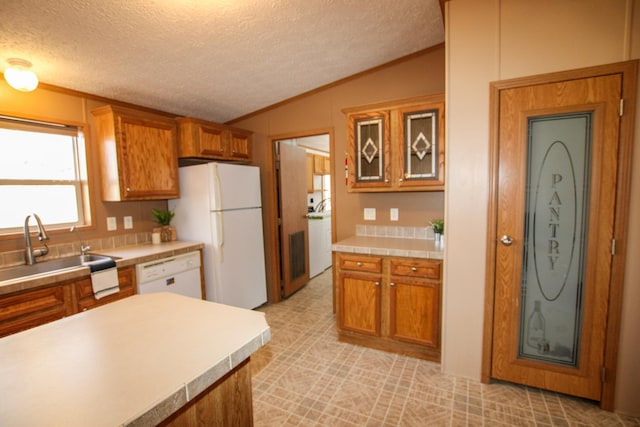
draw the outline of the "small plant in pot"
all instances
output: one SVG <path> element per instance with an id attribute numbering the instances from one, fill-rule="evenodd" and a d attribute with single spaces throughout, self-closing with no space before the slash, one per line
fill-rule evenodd
<path id="1" fill-rule="evenodd" d="M 170 224 L 172 220 L 175 215 L 175 212 L 170 210 L 158 210 L 160 209 L 152 209 L 152 213 L 160 226 L 153 229 L 153 233 L 158 232 L 160 233 L 161 241 L 164 242 L 173 241 L 177 239 L 177 235 L 175 226 L 171 226 Z"/>
<path id="2" fill-rule="evenodd" d="M 444 220 L 442 219 L 435 219 L 430 222 L 431 226 L 435 236 L 435 240 L 437 244 L 442 242 L 442 236 L 444 233 Z"/>

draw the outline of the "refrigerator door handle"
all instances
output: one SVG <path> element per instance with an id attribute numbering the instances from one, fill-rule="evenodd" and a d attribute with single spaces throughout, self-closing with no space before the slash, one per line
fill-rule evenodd
<path id="1" fill-rule="evenodd" d="M 218 165 L 217 163 L 211 163 L 214 189 L 213 193 L 214 197 L 214 210 L 218 211 L 222 210 L 222 190 L 221 181 L 219 176 Z"/>
<path id="2" fill-rule="evenodd" d="M 223 219 L 223 215 L 221 211 L 213 212 L 213 219 L 214 241 L 212 242 L 215 249 L 216 255 L 220 264 L 223 260 L 224 231 Z"/>

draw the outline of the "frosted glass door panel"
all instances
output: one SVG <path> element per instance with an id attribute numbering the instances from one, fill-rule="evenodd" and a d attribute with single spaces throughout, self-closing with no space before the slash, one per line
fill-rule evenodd
<path id="1" fill-rule="evenodd" d="M 522 299 L 520 319 L 519 358 L 546 362 L 559 365 L 578 367 L 579 362 L 584 276 L 587 239 L 591 145 L 592 112 L 535 117 L 528 119 L 528 155 L 522 285 Z"/>

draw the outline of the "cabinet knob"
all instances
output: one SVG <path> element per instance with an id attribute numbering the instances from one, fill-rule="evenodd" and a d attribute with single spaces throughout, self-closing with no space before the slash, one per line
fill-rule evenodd
<path id="1" fill-rule="evenodd" d="M 130 186 L 129 188 L 128 186 L 126 189 L 127 192 L 130 192 L 131 190 Z"/>
<path id="2" fill-rule="evenodd" d="M 381 284 L 379 283 L 381 282 L 378 281 L 374 282 L 375 287 L 376 286 L 379 286 Z"/>
<path id="3" fill-rule="evenodd" d="M 415 267 L 411 267 L 411 271 L 414 272 L 418 271 L 417 270 L 417 268 Z"/>
<path id="4" fill-rule="evenodd" d="M 362 262 L 357 262 L 357 266 L 360 267 L 362 266 Z"/>
<path id="5" fill-rule="evenodd" d="M 390 284 L 388 284 L 392 287 L 396 285 L 395 284 L 394 282 L 390 282 Z"/>
<path id="6" fill-rule="evenodd" d="M 400 178 L 399 181 L 399 182 L 403 182 L 404 180 L 404 178 Z"/>

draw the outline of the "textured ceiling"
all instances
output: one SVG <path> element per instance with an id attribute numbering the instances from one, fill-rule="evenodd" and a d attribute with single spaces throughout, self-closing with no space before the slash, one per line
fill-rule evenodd
<path id="1" fill-rule="evenodd" d="M 17 57 L 30 60 L 42 82 L 178 114 L 223 122 L 252 112 L 313 89 L 443 42 L 444 32 L 439 0 L 88 0 L 1 0 L 0 5 L 0 69 L 7 68 L 6 58 Z"/>

